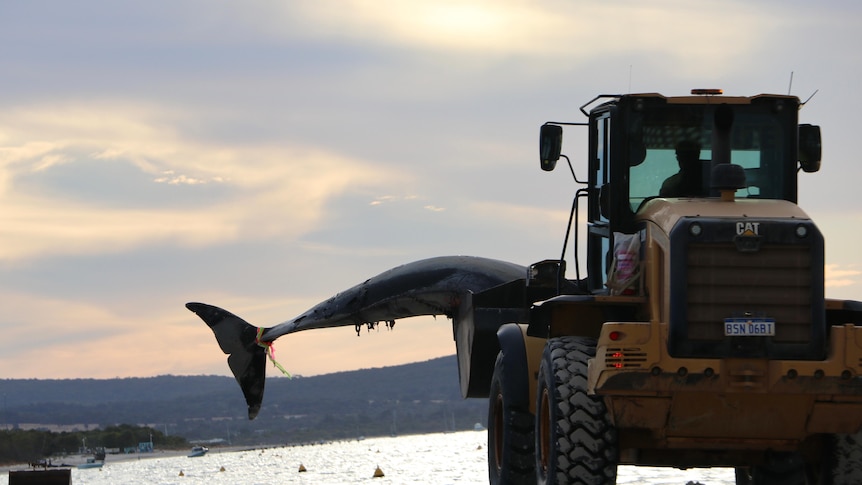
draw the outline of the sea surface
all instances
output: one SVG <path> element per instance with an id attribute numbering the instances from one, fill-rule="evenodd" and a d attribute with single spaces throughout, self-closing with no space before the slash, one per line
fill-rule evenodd
<path id="1" fill-rule="evenodd" d="M 321 444 L 223 452 L 213 449 L 204 457 L 190 458 L 185 456 L 120 459 L 108 456 L 102 469 L 72 469 L 72 483 L 79 485 L 160 484 L 164 485 L 277 484 L 308 484 L 320 485 L 358 483 L 373 485 L 396 484 L 488 484 L 487 463 L 487 437 L 485 432 L 464 431 L 460 432 L 339 441 Z M 733 469 L 682 469 L 621 466 L 618 472 L 617 484 L 685 485 L 690 482 L 706 485 L 734 485 Z M 0 475 L 0 484 L 8 484 L 8 473 Z M 383 473 L 383 477 L 374 478 L 377 468 Z M 299 472 L 301 465 L 306 472 Z"/>

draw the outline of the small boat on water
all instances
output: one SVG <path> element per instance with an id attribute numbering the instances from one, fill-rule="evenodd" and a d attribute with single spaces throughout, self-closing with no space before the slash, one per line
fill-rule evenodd
<path id="1" fill-rule="evenodd" d="M 201 446 L 196 446 L 192 448 L 191 453 L 186 456 L 191 457 L 198 457 L 203 456 L 209 451 L 207 447 Z"/>
<path id="2" fill-rule="evenodd" d="M 104 461 L 98 460 L 94 457 L 90 458 L 87 458 L 87 461 L 84 463 L 76 465 L 78 469 L 100 468 L 104 465 Z"/>

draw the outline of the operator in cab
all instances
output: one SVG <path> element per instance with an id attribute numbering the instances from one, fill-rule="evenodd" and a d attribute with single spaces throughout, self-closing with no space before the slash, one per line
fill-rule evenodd
<path id="1" fill-rule="evenodd" d="M 703 195 L 703 165 L 700 159 L 701 146 L 698 142 L 690 140 L 681 140 L 675 147 L 676 156 L 680 171 L 668 177 L 663 183 L 659 193 L 659 197 L 697 197 Z"/>

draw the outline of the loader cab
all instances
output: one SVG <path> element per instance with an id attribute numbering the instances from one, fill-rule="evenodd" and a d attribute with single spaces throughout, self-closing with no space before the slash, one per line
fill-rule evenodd
<path id="1" fill-rule="evenodd" d="M 794 96 L 764 95 L 749 97 L 724 97 L 717 91 L 711 90 L 691 96 L 667 97 L 657 94 L 601 95 L 580 108 L 588 116 L 589 148 L 587 191 L 587 290 L 593 292 L 604 291 L 615 233 L 633 234 L 642 228 L 636 214 L 652 200 L 659 197 L 681 203 L 691 199 L 719 197 L 714 171 L 716 165 L 731 164 L 741 167 L 744 180 L 735 192 L 735 198 L 754 199 L 781 199 L 797 203 L 797 169 L 812 172 L 819 169 L 820 151 L 820 127 L 797 124 L 800 101 Z M 549 171 L 560 152 L 553 135 L 560 126 L 544 125 L 541 143 L 542 168 Z M 584 108 L 600 100 L 604 101 L 587 112 Z"/>

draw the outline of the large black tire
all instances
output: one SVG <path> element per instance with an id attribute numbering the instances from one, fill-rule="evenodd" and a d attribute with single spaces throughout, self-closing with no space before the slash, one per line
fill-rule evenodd
<path id="1" fill-rule="evenodd" d="M 528 407 L 529 397 L 514 395 L 513 390 L 507 388 L 507 377 L 502 351 L 497 356 L 490 389 L 488 419 L 488 456 L 489 480 L 491 485 L 523 485 L 535 483 L 534 418 Z"/>
<path id="2" fill-rule="evenodd" d="M 862 432 L 855 434 L 839 434 L 824 436 L 820 463 L 806 463 L 799 454 L 785 454 L 771 457 L 768 463 L 748 468 L 736 468 L 736 485 L 862 485 Z"/>
<path id="3" fill-rule="evenodd" d="M 800 454 L 796 453 L 783 453 L 770 456 L 767 463 L 747 468 L 743 467 L 736 468 L 736 485 L 802 485 L 815 484 L 816 482 L 810 481 L 807 473 L 808 467 Z"/>
<path id="4" fill-rule="evenodd" d="M 862 432 L 854 434 L 837 434 L 828 437 L 826 442 L 820 476 L 820 484 L 825 485 L 854 485 L 862 484 Z"/>
<path id="5" fill-rule="evenodd" d="M 615 483 L 618 459 L 617 432 L 611 423 L 603 399 L 587 393 L 587 361 L 595 355 L 595 339 L 576 337 L 550 338 L 545 347 L 539 372 L 536 425 L 536 463 L 538 483 L 549 484 L 611 485 Z"/>

